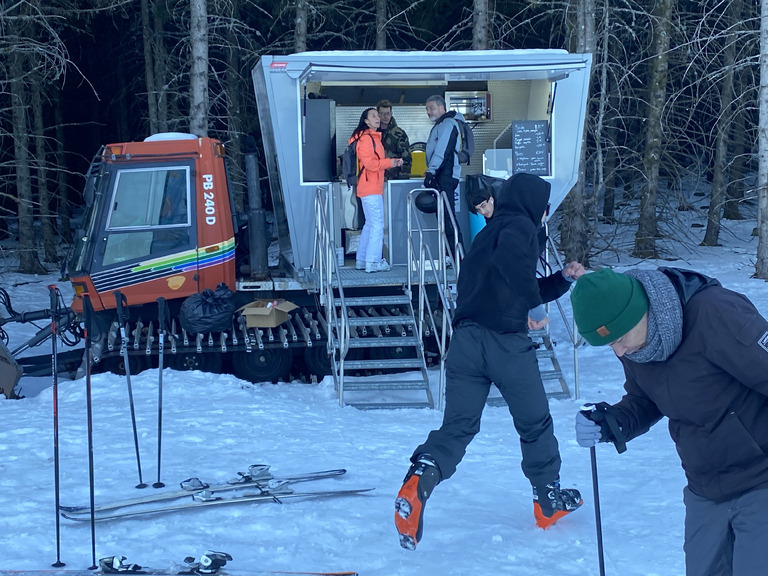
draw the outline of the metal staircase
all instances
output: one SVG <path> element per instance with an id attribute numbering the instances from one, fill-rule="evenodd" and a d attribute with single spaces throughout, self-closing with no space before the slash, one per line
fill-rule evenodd
<path id="1" fill-rule="evenodd" d="M 570 393 L 553 345 L 549 331 L 545 330 L 530 331 L 529 335 L 536 349 L 536 355 L 538 362 L 540 375 L 548 398 L 570 398 Z M 489 406 L 506 406 L 506 402 L 500 394 L 494 387 L 486 402 Z"/>
<path id="2" fill-rule="evenodd" d="M 361 409 L 415 407 L 441 409 L 445 386 L 445 358 L 452 329 L 451 316 L 455 306 L 453 289 L 460 269 L 462 252 L 458 246 L 453 247 L 453 253 L 458 254 L 457 261 L 452 262 L 442 221 L 453 216 L 447 196 L 431 189 L 438 199 L 437 231 L 439 240 L 436 259 L 423 239 L 425 231 L 418 220 L 411 221 L 413 197 L 424 189 L 413 190 L 408 198 L 408 265 L 386 272 L 368 274 L 337 262 L 335 244 L 328 233 L 328 193 L 320 187 L 316 195 L 316 255 L 314 269 L 319 277 L 320 299 L 328 319 L 328 343 L 335 388 L 341 405 L 350 405 Z M 569 398 L 570 394 L 548 328 L 528 333 L 536 347 L 540 372 L 548 398 Z M 439 360 L 439 380 L 435 399 L 431 390 L 424 349 L 425 338 L 435 338 Z M 442 321 L 436 323 L 436 314 L 425 297 L 427 283 L 437 290 Z M 488 399 L 488 405 L 503 405 L 504 401 L 496 390 Z M 451 263 L 450 270 L 446 263 L 446 255 Z"/>
<path id="3" fill-rule="evenodd" d="M 316 222 L 316 250 L 313 270 L 317 275 L 321 304 L 326 312 L 328 323 L 328 347 L 335 387 L 341 405 L 350 405 L 361 409 L 415 407 L 435 408 L 435 401 L 431 390 L 424 350 L 424 338 L 435 337 L 440 358 L 438 409 L 444 390 L 444 360 L 450 328 L 450 311 L 453 307 L 447 279 L 457 277 L 455 272 L 447 273 L 445 257 L 433 258 L 423 241 L 423 231 L 419 230 L 417 243 L 409 236 L 409 265 L 397 267 L 387 272 L 369 274 L 338 263 L 335 243 L 329 231 L 329 191 L 317 188 L 315 200 Z M 430 275 L 447 319 L 438 331 L 435 313 L 426 297 L 426 275 Z M 445 254 L 447 246 L 443 227 L 439 226 L 439 253 Z M 414 191 L 409 196 L 408 227 L 411 231 L 411 215 Z M 438 217 L 443 218 L 443 206 L 438 210 Z M 454 264 L 458 270 L 460 260 Z M 448 205 L 447 195 L 443 200 Z"/>
<path id="4" fill-rule="evenodd" d="M 434 407 L 423 349 L 410 296 L 404 295 L 352 297 L 344 300 L 350 333 L 347 355 L 343 355 L 338 347 L 334 356 L 337 387 L 340 403 L 363 409 L 411 407 L 430 408 Z M 336 307 L 342 306 L 342 300 L 337 298 L 333 301 Z"/>

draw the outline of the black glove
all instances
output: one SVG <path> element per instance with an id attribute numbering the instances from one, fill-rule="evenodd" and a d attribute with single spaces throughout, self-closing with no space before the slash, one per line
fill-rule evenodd
<path id="1" fill-rule="evenodd" d="M 578 445 L 589 448 L 598 442 L 612 442 L 620 454 L 626 451 L 626 441 L 622 430 L 617 421 L 613 406 L 604 402 L 596 404 L 585 404 L 576 417 L 576 432 Z M 597 427 L 599 427 L 599 440 L 596 441 L 598 432 Z"/>
<path id="2" fill-rule="evenodd" d="M 435 174 L 429 173 L 431 172 L 426 172 L 423 184 L 423 187 L 426 188 L 438 189 L 438 185 L 437 180 Z"/>

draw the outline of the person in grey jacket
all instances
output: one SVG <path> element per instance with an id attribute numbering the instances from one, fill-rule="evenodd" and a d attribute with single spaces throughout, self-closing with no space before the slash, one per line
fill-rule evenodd
<path id="1" fill-rule="evenodd" d="M 600 403 L 576 414 L 576 434 L 579 445 L 590 448 L 599 442 L 613 442 L 621 452 L 625 449 L 624 443 L 644 433 L 665 415 L 669 420 L 669 429 L 688 481 L 683 495 L 686 509 L 684 545 L 687 576 L 723 575 L 758 576 L 768 571 L 768 516 L 765 512 L 768 507 L 768 323 L 744 295 L 723 288 L 718 281 L 695 272 L 672 268 L 649 270 L 632 269 L 622 274 L 606 269 L 580 277 L 571 294 L 574 318 L 581 336 L 593 346 L 609 345 L 624 366 L 626 395 L 616 404 Z"/>
<path id="2" fill-rule="evenodd" d="M 453 199 L 454 214 L 459 211 L 460 204 L 459 193 L 459 182 L 461 175 L 461 170 L 457 154 L 461 149 L 461 140 L 459 128 L 456 119 L 464 120 L 463 116 L 455 111 L 446 112 L 446 103 L 443 97 L 438 95 L 433 95 L 426 99 L 426 112 L 430 121 L 434 123 L 426 143 L 425 156 L 427 167 L 423 184 L 425 188 L 431 188 L 447 194 L 449 199 Z M 446 215 L 446 231 L 451 247 L 455 244 L 454 228 Z M 459 244 L 463 244 L 460 229 L 458 235 Z"/>

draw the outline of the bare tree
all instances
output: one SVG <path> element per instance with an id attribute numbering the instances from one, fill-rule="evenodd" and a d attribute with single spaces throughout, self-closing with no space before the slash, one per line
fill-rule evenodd
<path id="1" fill-rule="evenodd" d="M 768 0 L 761 0 L 760 37 L 760 69 L 758 149 L 759 161 L 757 189 L 758 193 L 758 242 L 755 277 L 768 280 Z"/>
<path id="2" fill-rule="evenodd" d="M 732 158 L 730 165 L 729 176 L 726 191 L 726 200 L 723 211 L 723 218 L 730 220 L 743 220 L 739 206 L 744 197 L 745 184 L 744 179 L 746 158 L 748 153 L 746 143 L 747 137 L 746 112 L 737 108 L 731 130 L 731 143 L 730 147 Z"/>
<path id="3" fill-rule="evenodd" d="M 567 261 L 575 260 L 589 266 L 589 228 L 588 215 L 590 211 L 586 193 L 586 137 L 582 143 L 577 183 L 564 200 L 562 206 L 562 217 L 560 227 L 560 248 L 563 252 Z M 572 50 L 579 53 L 589 53 L 596 56 L 596 44 L 595 5 L 594 0 L 577 0 L 569 15 L 569 23 L 572 36 Z"/>
<path id="4" fill-rule="evenodd" d="M 306 52 L 307 48 L 307 22 L 309 9 L 308 6 L 309 0 L 295 0 L 295 17 L 294 40 L 294 53 Z"/>
<path id="5" fill-rule="evenodd" d="M 387 46 L 387 33 L 386 29 L 387 19 L 387 0 L 376 0 L 376 41 L 375 46 L 376 50 L 386 50 Z"/>
<path id="6" fill-rule="evenodd" d="M 37 176 L 37 192 L 39 203 L 39 210 L 41 225 L 41 232 L 43 243 L 43 260 L 48 263 L 58 263 L 55 238 L 54 214 L 51 213 L 51 200 L 48 185 L 48 158 L 43 115 L 43 105 L 41 95 L 40 80 L 30 82 L 31 102 L 33 120 L 35 160 Z"/>
<path id="7" fill-rule="evenodd" d="M 713 168 L 713 178 L 710 194 L 710 201 L 706 231 L 702 244 L 706 246 L 717 246 L 720 229 L 720 221 L 725 197 L 728 142 L 732 120 L 732 111 L 734 92 L 734 74 L 736 47 L 741 9 L 741 0 L 732 0 L 726 11 L 726 16 L 729 26 L 723 38 L 724 42 L 722 79 L 720 83 L 720 100 L 719 112 L 715 125 L 715 150 Z"/>
<path id="8" fill-rule="evenodd" d="M 489 9 L 488 0 L 474 0 L 473 19 L 473 35 L 472 50 L 485 50 L 489 48 Z"/>
<path id="9" fill-rule="evenodd" d="M 645 179 L 645 184 L 640 205 L 640 213 L 633 255 L 642 258 L 657 258 L 655 241 L 657 233 L 657 202 L 663 131 L 662 120 L 667 91 L 667 84 L 671 21 L 676 0 L 658 0 L 655 5 L 654 14 L 654 54 L 648 82 L 649 89 L 645 136 L 645 147 L 643 164 Z"/>
<path id="10" fill-rule="evenodd" d="M 206 0 L 190 0 L 190 106 L 189 118 L 190 122 L 190 132 L 199 136 L 204 137 L 208 135 L 208 113 L 209 105 L 208 82 L 208 16 Z"/>
<path id="11" fill-rule="evenodd" d="M 159 132 L 158 107 L 157 97 L 158 93 L 154 64 L 153 51 L 153 46 L 157 46 L 153 39 L 153 28 L 151 24 L 149 0 L 141 0 L 141 10 L 142 32 L 144 59 L 144 68 L 147 93 L 149 120 L 149 129 L 151 134 Z"/>

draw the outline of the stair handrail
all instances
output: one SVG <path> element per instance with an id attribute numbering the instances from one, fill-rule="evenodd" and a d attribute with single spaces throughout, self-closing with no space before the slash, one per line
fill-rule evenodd
<path id="1" fill-rule="evenodd" d="M 341 405 L 343 405 L 343 363 L 349 349 L 350 335 L 349 320 L 342 283 L 340 277 L 336 245 L 330 234 L 329 212 L 330 184 L 328 188 L 316 187 L 314 207 L 315 211 L 315 239 L 313 261 L 313 269 L 317 272 L 320 303 L 325 308 L 328 319 L 328 338 L 327 345 L 333 369 L 333 377 L 338 390 Z M 334 277 L 336 278 L 341 312 L 340 316 L 334 303 L 333 286 Z M 334 338 L 338 338 L 339 360 L 339 368 L 335 369 L 336 364 Z M 337 332 L 334 336 L 333 327 L 337 327 Z"/>
<path id="2" fill-rule="evenodd" d="M 416 188 L 409 192 L 407 198 L 407 228 L 408 232 L 407 245 L 407 287 L 408 293 L 412 295 L 412 272 L 415 267 L 417 273 L 419 292 L 419 320 L 417 327 L 419 338 L 423 340 L 425 315 L 434 335 L 440 357 L 440 376 L 438 400 L 438 409 L 442 409 L 445 385 L 445 362 L 448 340 L 452 333 L 452 311 L 455 310 L 456 304 L 448 282 L 447 262 L 451 262 L 458 280 L 461 262 L 464 254 L 463 247 L 458 241 L 459 237 L 458 232 L 454 236 L 454 249 L 452 254 L 447 250 L 448 240 L 444 230 L 445 215 L 448 214 L 454 229 L 459 230 L 454 214 L 453 205 L 446 193 L 427 188 Z M 437 208 L 438 260 L 433 258 L 431 247 L 424 240 L 424 229 L 420 220 L 413 217 L 414 196 L 426 191 L 435 197 Z M 426 296 L 426 259 L 431 262 L 430 271 L 437 287 L 444 314 L 439 337 L 431 305 Z M 414 232 L 418 232 L 418 248 L 414 247 Z"/>
<path id="3" fill-rule="evenodd" d="M 576 399 L 580 399 L 580 388 L 578 370 L 578 349 L 581 344 L 581 339 L 576 330 L 574 321 L 569 322 L 565 310 L 558 298 L 555 302 L 566 329 L 573 348 L 574 372 L 574 394 Z M 545 229 L 547 240 L 546 244 L 547 248 L 544 253 L 544 263 L 547 268 L 549 266 L 548 259 L 549 254 L 552 254 L 559 269 L 562 270 L 564 267 L 562 260 L 555 244 L 549 233 L 548 221 L 545 221 Z"/>

